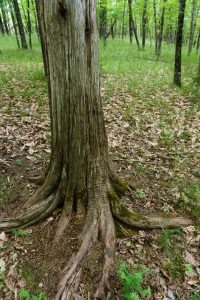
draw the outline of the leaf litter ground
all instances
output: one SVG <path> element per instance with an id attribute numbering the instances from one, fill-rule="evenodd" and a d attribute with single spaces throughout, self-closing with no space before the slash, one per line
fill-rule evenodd
<path id="1" fill-rule="evenodd" d="M 134 75 L 127 77 L 103 74 L 101 80 L 105 117 L 111 155 L 118 173 L 133 185 L 133 190 L 128 192 L 124 197 L 126 204 L 142 213 L 154 213 L 191 215 L 200 200 L 193 189 L 198 193 L 200 168 L 200 113 L 198 107 L 192 103 L 190 97 L 167 85 L 152 92 L 141 88 L 140 94 L 130 85 L 134 83 Z M 39 63 L 35 69 L 30 65 L 13 66 L 5 64 L 1 66 L 0 115 L 0 210 L 1 216 L 13 214 L 16 210 L 36 188 L 26 178 L 42 172 L 48 164 L 50 152 L 50 134 L 47 89 L 41 65 Z M 199 295 L 200 291 L 199 279 L 200 273 L 200 265 L 199 252 L 200 238 L 198 226 L 191 226 L 183 230 L 137 231 L 130 237 L 118 239 L 116 263 L 111 274 L 113 293 L 113 299 L 123 299 L 120 281 L 116 274 L 116 270 L 121 260 L 125 260 L 133 272 L 139 265 L 146 265 L 150 271 L 145 280 L 145 285 L 151 287 L 152 293 L 151 299 L 189 299 L 193 295 Z M 30 228 L 26 232 L 13 230 L 12 234 L 0 234 L 0 299 L 17 299 L 17 293 L 24 288 L 36 294 L 42 291 L 47 291 L 47 299 L 52 299 L 63 268 L 71 254 L 78 246 L 78 234 L 82 225 L 82 220 L 77 220 L 70 226 L 58 247 L 52 247 L 52 240 L 59 217 L 59 209 L 46 222 Z M 101 247 L 99 243 L 84 263 L 83 272 L 83 279 L 79 289 L 80 299 L 91 299 L 100 275 L 103 257 Z"/>

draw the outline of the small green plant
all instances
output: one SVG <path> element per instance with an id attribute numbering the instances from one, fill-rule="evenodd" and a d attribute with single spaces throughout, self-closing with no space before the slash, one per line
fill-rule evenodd
<path id="1" fill-rule="evenodd" d="M 158 241 L 164 250 L 166 252 L 169 259 L 167 265 L 166 263 L 166 268 L 169 272 L 174 280 L 182 278 L 184 274 L 185 269 L 184 262 L 181 250 L 178 247 L 178 242 L 180 237 L 181 231 L 181 229 L 163 229 L 163 234 L 159 237 Z"/>
<path id="2" fill-rule="evenodd" d="M 200 300 L 200 294 L 195 294 L 197 295 L 192 295 L 190 298 L 190 300 Z"/>
<path id="3" fill-rule="evenodd" d="M 172 131 L 164 129 L 164 130 L 161 131 L 160 136 L 160 140 L 161 144 L 167 146 L 171 145 L 174 139 L 174 133 Z"/>
<path id="4" fill-rule="evenodd" d="M 21 165 L 22 164 L 22 160 L 20 159 L 16 159 L 15 162 L 17 165 Z"/>
<path id="5" fill-rule="evenodd" d="M 188 263 L 189 264 L 185 264 L 185 272 L 188 277 L 192 277 L 195 276 L 196 273 L 194 272 L 193 267 L 192 265 Z"/>
<path id="6" fill-rule="evenodd" d="M 179 280 L 183 280 L 184 274 L 184 260 L 182 254 L 179 253 L 176 248 L 176 251 L 173 250 L 172 253 L 172 255 L 170 267 L 169 269 L 171 276 L 174 280 L 178 279 Z"/>
<path id="7" fill-rule="evenodd" d="M 28 231 L 26 230 L 19 229 L 13 228 L 12 227 L 11 233 L 12 231 L 12 234 L 20 236 L 23 236 L 28 235 Z"/>
<path id="8" fill-rule="evenodd" d="M 163 232 L 161 236 L 159 237 L 158 241 L 163 248 L 167 253 L 170 249 L 170 253 L 173 247 L 176 242 L 178 237 L 179 236 L 177 235 L 181 233 L 181 229 L 173 229 L 163 228 Z"/>
<path id="9" fill-rule="evenodd" d="M 164 203 L 162 207 L 163 212 L 167 214 L 170 212 L 170 208 L 171 208 L 169 204 L 165 203 Z"/>
<path id="10" fill-rule="evenodd" d="M 141 268 L 143 269 L 138 269 L 133 273 L 130 272 L 125 262 L 121 262 L 117 272 L 122 282 L 122 288 L 123 296 L 128 300 L 139 300 L 138 296 L 142 296 L 140 297 L 145 298 L 152 295 L 151 294 L 151 290 L 149 286 L 146 290 L 142 286 L 144 280 L 143 277 L 149 273 L 149 269 L 145 267 Z"/>
<path id="11" fill-rule="evenodd" d="M 33 295 L 32 293 L 25 289 L 23 289 L 20 293 L 19 295 L 21 299 L 26 300 L 44 300 L 46 296 L 46 293 L 42 291 L 38 296 Z"/>
<path id="12" fill-rule="evenodd" d="M 200 229 L 200 185 L 198 184 L 192 184 L 192 185 L 185 187 L 182 191 L 182 197 L 181 195 L 180 203 L 185 206 L 187 206 L 189 205 L 191 209 L 191 211 L 196 220 L 196 226 L 199 231 Z"/>
<path id="13" fill-rule="evenodd" d="M 137 188 L 135 192 L 138 197 L 142 199 L 145 199 L 146 198 L 146 194 L 144 190 L 143 189 L 139 189 Z"/>
<path id="14" fill-rule="evenodd" d="M 123 116 L 123 119 L 128 122 L 131 122 L 133 118 L 133 107 L 132 102 L 131 104 L 127 104 L 127 106 Z"/>

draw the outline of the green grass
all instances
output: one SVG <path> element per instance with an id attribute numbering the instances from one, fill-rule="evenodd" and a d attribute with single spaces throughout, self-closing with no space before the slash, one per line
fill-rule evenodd
<path id="1" fill-rule="evenodd" d="M 167 44 L 163 41 L 162 52 L 159 62 L 157 60 L 154 49 L 154 45 L 150 46 L 147 40 L 146 50 L 138 50 L 136 44 L 130 45 L 128 38 L 123 41 L 119 38 L 113 40 L 108 38 L 106 48 L 104 48 L 102 41 L 99 41 L 99 50 L 100 70 L 101 74 L 124 76 L 130 79 L 127 82 L 129 92 L 139 98 L 144 98 L 147 94 L 148 96 L 150 89 L 152 94 L 158 90 L 165 90 L 169 88 L 178 89 L 173 86 L 174 54 L 175 50 L 173 45 Z M 33 35 L 33 50 L 21 50 L 17 49 L 16 41 L 14 36 L 4 37 L 0 36 L 0 64 L 20 65 L 19 64 L 31 65 L 35 64 L 35 71 L 38 69 L 36 65 L 42 63 L 42 58 L 39 40 L 36 35 Z M 198 63 L 198 56 L 195 51 L 189 57 L 187 54 L 187 47 L 183 45 L 182 58 L 182 62 L 183 66 L 182 75 L 183 89 L 179 92 L 185 94 L 192 93 L 194 103 L 199 102 L 199 98 L 200 92 L 198 87 L 199 83 L 194 83 L 194 79 L 196 75 Z M 113 86 L 109 82 L 107 88 L 107 92 L 111 94 L 113 90 L 117 90 L 113 81 Z M 109 101 L 106 97 L 105 101 Z M 120 84 L 117 88 L 120 89 Z"/>
<path id="2" fill-rule="evenodd" d="M 170 276 L 175 280 L 182 280 L 183 278 L 185 269 L 183 256 L 183 252 L 179 247 L 179 242 L 181 238 L 181 230 L 179 229 L 163 229 L 163 233 L 160 236 L 158 240 L 159 243 L 162 247 L 164 251 L 168 258 L 167 259 L 163 261 L 163 268 L 170 273 Z"/>
<path id="3" fill-rule="evenodd" d="M 42 58 L 39 40 L 38 40 L 37 36 L 33 35 L 32 40 L 33 38 L 33 49 L 31 50 L 26 50 L 18 49 L 15 38 L 14 36 L 0 36 L 0 64 L 25 64 L 42 63 Z"/>
<path id="4" fill-rule="evenodd" d="M 187 186 L 182 189 L 181 194 L 181 198 L 179 199 L 180 205 L 187 206 L 185 207 L 190 207 L 192 213 L 196 221 L 196 225 L 198 230 L 200 231 L 200 184 L 195 183 Z"/>
<path id="5" fill-rule="evenodd" d="M 181 90 L 173 85 L 174 60 L 175 50 L 173 45 L 163 43 L 161 59 L 157 61 L 153 45 L 150 49 L 148 42 L 145 50 L 138 51 L 136 44 L 130 45 L 127 38 L 123 43 L 120 38 L 114 40 L 108 40 L 106 49 L 105 49 L 101 40 L 99 43 L 100 69 L 101 74 L 124 76 L 129 78 L 127 83 L 128 87 L 128 92 L 139 99 L 143 99 L 147 96 L 151 101 L 151 94 L 154 94 L 158 91 L 165 91 L 168 89 L 179 91 L 180 94 L 186 95 L 190 94 L 191 97 L 194 103 L 200 103 L 200 98 L 199 83 L 194 81 L 197 75 L 198 61 L 198 56 L 194 50 L 190 56 L 187 55 L 187 47 L 183 45 L 182 58 L 182 88 Z M 167 104 L 163 102 L 165 107 L 162 109 L 166 109 Z M 112 90 L 112 88 L 108 86 L 108 91 Z M 115 86 L 115 81 L 112 85 Z M 117 88 L 120 89 L 120 84 Z M 159 99 L 156 100 L 160 103 Z M 155 106 L 155 100 L 153 104 Z"/>

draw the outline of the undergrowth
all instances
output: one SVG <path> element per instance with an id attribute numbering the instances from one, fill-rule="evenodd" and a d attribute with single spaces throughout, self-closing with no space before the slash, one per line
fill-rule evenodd
<path id="1" fill-rule="evenodd" d="M 36 296 L 27 290 L 24 289 L 20 292 L 19 297 L 20 295 L 20 299 L 25 300 L 44 300 L 46 296 L 46 293 L 44 292 L 39 292 L 41 293 L 37 296 Z"/>
<path id="2" fill-rule="evenodd" d="M 120 277 L 122 284 L 122 290 L 124 298 L 128 300 L 138 300 L 139 298 L 138 299 L 139 295 L 143 299 L 149 296 L 151 296 L 151 290 L 149 286 L 146 290 L 143 286 L 144 277 L 149 273 L 149 269 L 145 267 L 137 268 L 131 273 L 127 266 L 125 262 L 121 262 L 121 263 L 117 271 L 119 277 Z"/>

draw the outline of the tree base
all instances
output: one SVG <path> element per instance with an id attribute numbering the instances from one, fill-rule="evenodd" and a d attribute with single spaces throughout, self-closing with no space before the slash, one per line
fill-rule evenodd
<path id="1" fill-rule="evenodd" d="M 75 207 L 73 194 L 64 193 L 65 189 L 64 181 L 62 179 L 57 190 L 44 200 L 26 209 L 24 209 L 20 216 L 13 219 L 5 219 L 0 221 L 0 229 L 4 230 L 8 230 L 19 227 L 24 228 L 35 224 L 42 221 L 51 215 L 56 208 L 62 204 L 63 208 L 59 223 L 55 235 L 54 244 L 59 242 L 59 238 L 63 235 L 65 230 L 71 221 L 74 214 L 78 214 L 85 215 L 85 223 L 80 240 L 80 247 L 77 253 L 72 256 L 63 272 L 63 276 L 58 287 L 58 291 L 55 297 L 56 300 L 79 299 L 77 293 L 81 277 L 81 269 L 82 263 L 88 252 L 100 238 L 104 249 L 104 263 L 102 277 L 97 289 L 95 296 L 96 299 L 106 299 L 106 293 L 110 290 L 109 279 L 109 273 L 115 257 L 115 247 L 116 233 L 127 235 L 131 235 L 131 230 L 135 228 L 144 229 L 150 229 L 168 227 L 188 226 L 192 224 L 192 220 L 181 217 L 176 218 L 170 217 L 153 217 L 143 216 L 135 212 L 129 210 L 122 201 L 121 197 L 128 188 L 128 185 L 115 174 L 111 170 L 106 181 L 104 177 L 101 181 L 95 181 L 95 178 L 101 178 L 95 175 L 93 180 L 88 183 L 88 202 L 86 211 L 81 205 Z M 40 189 L 48 184 L 45 181 L 43 185 Z M 35 200 L 35 196 L 31 197 Z"/>

